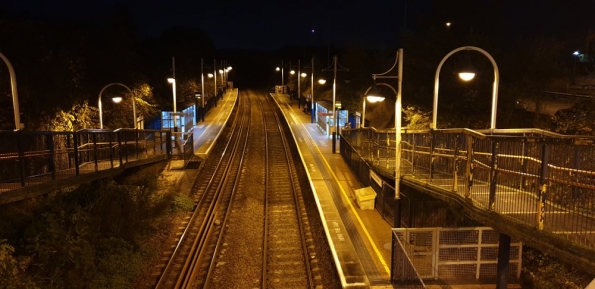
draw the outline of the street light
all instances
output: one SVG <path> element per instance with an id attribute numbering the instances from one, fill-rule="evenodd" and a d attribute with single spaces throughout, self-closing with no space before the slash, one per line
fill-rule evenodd
<path id="1" fill-rule="evenodd" d="M 281 86 L 284 87 L 284 67 L 283 60 L 281 66 L 282 67 L 276 67 L 276 71 L 280 71 L 281 73 L 281 79 L 282 81 Z"/>
<path id="2" fill-rule="evenodd" d="M 490 129 L 493 130 L 496 128 L 497 99 L 498 95 L 499 71 L 496 63 L 492 56 L 484 50 L 480 48 L 472 46 L 463 46 L 453 50 L 445 56 L 439 64 L 435 76 L 434 94 L 433 105 L 433 114 L 432 129 L 437 129 L 437 114 L 438 100 L 439 78 L 440 71 L 442 66 L 448 57 L 452 55 L 457 52 L 465 50 L 472 50 L 477 51 L 481 53 L 487 57 L 493 65 L 494 73 L 494 81 L 492 93 L 492 103 L 491 120 Z"/>
<path id="3" fill-rule="evenodd" d="M 572 84 L 576 84 L 576 64 L 577 60 L 579 57 L 579 51 L 574 51 L 573 54 L 575 57 L 574 56 L 573 73 L 573 77 Z"/>
<path id="4" fill-rule="evenodd" d="M 177 132 L 177 127 L 176 120 L 177 114 L 176 95 L 176 82 L 175 78 L 168 78 L 168 82 L 171 84 L 172 84 L 173 104 L 173 124 L 174 132 Z"/>
<path id="5" fill-rule="evenodd" d="M 23 129 L 24 125 L 20 123 L 20 115 L 18 98 L 17 87 L 16 77 L 15 72 L 12 65 L 8 59 L 1 53 L 0 54 L 0 58 L 2 58 L 6 65 L 7 65 L 10 77 L 11 83 L 11 89 L 13 105 L 14 114 L 15 130 Z"/>
<path id="6" fill-rule="evenodd" d="M 401 129 L 402 107 L 401 99 L 403 71 L 403 49 L 398 49 L 395 62 L 389 70 L 380 74 L 373 74 L 373 80 L 384 78 L 397 79 L 397 91 L 390 85 L 383 83 L 378 83 L 378 85 L 383 85 L 392 89 L 396 96 L 395 113 L 395 181 L 394 210 L 394 227 L 400 227 L 401 221 L 401 211 L 400 188 L 400 175 L 401 153 Z M 388 75 L 397 65 L 397 76 Z"/>
<path id="7" fill-rule="evenodd" d="M 98 102 L 99 113 L 100 125 L 100 129 L 103 129 L 102 107 L 102 104 L 101 97 L 106 88 L 110 87 L 111 86 L 118 85 L 123 87 L 128 91 L 131 96 L 132 100 L 133 114 L 133 126 L 136 130 L 137 126 L 137 120 L 135 102 L 135 97 L 132 93 L 131 89 L 127 86 L 123 84 L 119 83 L 110 83 L 103 87 L 99 93 Z M 120 103 L 122 101 L 122 97 L 118 96 L 112 98 L 112 101 L 116 103 Z"/>
<path id="8" fill-rule="evenodd" d="M 314 59 L 312 56 L 311 60 L 310 67 L 312 71 L 311 74 L 311 95 L 310 93 L 311 101 L 311 106 L 310 110 L 311 114 L 311 123 L 315 123 L 315 112 L 314 93 Z M 304 74 L 303 72 L 302 77 L 306 77 L 307 76 L 305 72 Z M 308 66 L 305 66 L 305 68 L 308 68 Z M 306 105 L 307 107 L 307 102 Z"/>
<path id="9" fill-rule="evenodd" d="M 379 95 L 379 92 L 377 88 L 377 83 L 374 81 L 372 86 L 371 86 L 365 91 L 363 101 L 362 114 L 362 118 L 360 126 L 360 128 L 364 128 L 365 126 L 365 116 L 366 104 L 366 100 L 372 103 L 381 102 L 385 101 L 385 97 Z M 382 83 L 378 84 L 381 85 L 389 85 Z"/>
<path id="10" fill-rule="evenodd" d="M 337 136 L 339 129 L 337 112 L 336 95 L 336 82 L 337 74 L 338 68 L 337 70 L 338 62 L 338 57 L 335 55 L 333 59 L 333 65 L 332 63 L 333 68 L 332 70 L 334 72 L 333 85 L 333 120 L 335 128 L 335 130 L 332 135 L 332 153 L 336 153 L 336 142 L 338 135 Z M 338 70 L 345 71 L 349 71 L 349 69 L 342 67 Z M 330 71 L 332 69 L 328 68 L 326 69 L 321 70 L 323 71 Z"/>

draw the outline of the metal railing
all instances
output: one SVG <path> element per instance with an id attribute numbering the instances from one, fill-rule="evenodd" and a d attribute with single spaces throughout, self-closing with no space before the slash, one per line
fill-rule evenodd
<path id="1" fill-rule="evenodd" d="M 172 138 L 168 131 L 151 130 L 119 129 L 114 131 L 108 130 L 84 130 L 73 132 L 39 132 L 17 131 L 0 131 L 0 191 L 14 190 L 51 181 L 74 177 L 84 174 L 120 167 L 128 163 L 145 160 L 157 156 L 168 156 L 171 148 L 167 141 Z"/>
<path id="2" fill-rule="evenodd" d="M 560 237 L 591 250 L 595 249 L 595 137 L 561 135 L 536 129 L 525 129 L 482 131 L 463 129 L 412 131 L 405 128 L 402 132 L 401 155 L 401 175 L 404 180 L 409 180 L 440 191 L 456 195 L 471 202 L 475 208 L 495 213 L 512 222 L 519 223 Z M 395 137 L 394 129 L 382 131 L 367 128 L 344 130 L 341 147 L 345 160 L 359 171 L 365 164 L 385 177 L 394 179 Z"/>
<path id="3" fill-rule="evenodd" d="M 171 134 L 174 136 L 174 148 L 172 151 L 172 157 L 176 159 L 183 159 L 183 167 L 185 167 L 192 159 L 194 155 L 194 150 L 193 127 L 190 131 L 186 132 L 175 132 Z"/>

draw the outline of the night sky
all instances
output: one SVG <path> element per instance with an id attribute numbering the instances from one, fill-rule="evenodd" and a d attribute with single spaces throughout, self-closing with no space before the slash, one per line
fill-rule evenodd
<path id="1" fill-rule="evenodd" d="M 59 0 L 55 1 L 41 0 L 1 0 L 0 12 L 11 17 L 67 21 L 100 22 L 122 6 L 128 7 L 140 37 L 158 37 L 164 30 L 174 26 L 200 28 L 208 34 L 217 49 L 277 49 L 287 45 L 330 45 L 341 46 L 355 44 L 399 46 L 399 31 L 403 28 L 413 29 L 417 20 L 424 19 L 437 25 L 450 21 L 455 25 L 469 29 L 473 26 L 490 25 L 501 33 L 570 33 L 595 28 L 595 18 L 591 15 L 595 8 L 593 0 L 569 0 L 565 1 L 543 0 L 508 1 L 468 0 L 447 1 L 413 0 L 332 0 L 262 0 L 258 1 L 238 0 L 180 0 L 176 1 L 154 0 Z M 498 2 L 498 8 L 492 9 L 490 3 Z"/>

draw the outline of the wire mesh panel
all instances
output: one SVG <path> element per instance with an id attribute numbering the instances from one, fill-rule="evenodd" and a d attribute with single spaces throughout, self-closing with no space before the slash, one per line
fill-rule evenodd
<path id="1" fill-rule="evenodd" d="M 391 267 L 391 281 L 399 287 L 397 288 L 426 288 L 425 284 L 417 271 L 416 266 L 410 257 L 412 256 L 411 247 L 404 241 L 404 236 L 401 232 L 393 231 L 392 237 L 393 249 L 393 263 Z"/>
<path id="2" fill-rule="evenodd" d="M 473 280 L 488 279 L 492 280 L 498 276 L 497 266 L 498 260 L 499 233 L 488 227 L 471 227 L 467 228 L 423 228 L 393 229 L 393 234 L 398 237 L 411 262 L 422 279 L 439 279 L 443 280 L 456 279 L 460 281 L 466 279 Z M 511 277 L 519 278 L 522 262 L 522 242 L 511 242 L 509 273 Z"/>

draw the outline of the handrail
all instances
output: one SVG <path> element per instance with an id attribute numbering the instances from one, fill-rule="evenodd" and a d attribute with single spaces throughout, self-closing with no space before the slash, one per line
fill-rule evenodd
<path id="1" fill-rule="evenodd" d="M 129 163 L 148 160 L 152 158 L 161 159 L 169 157 L 172 146 L 167 144 L 171 138 L 171 133 L 167 131 L 130 129 L 106 130 L 86 129 L 73 132 L 41 132 L 19 131 L 0 131 L 0 135 L 5 141 L 0 144 L 0 192 L 18 189 L 41 184 L 63 178 L 77 177 L 83 174 L 117 168 Z"/>

